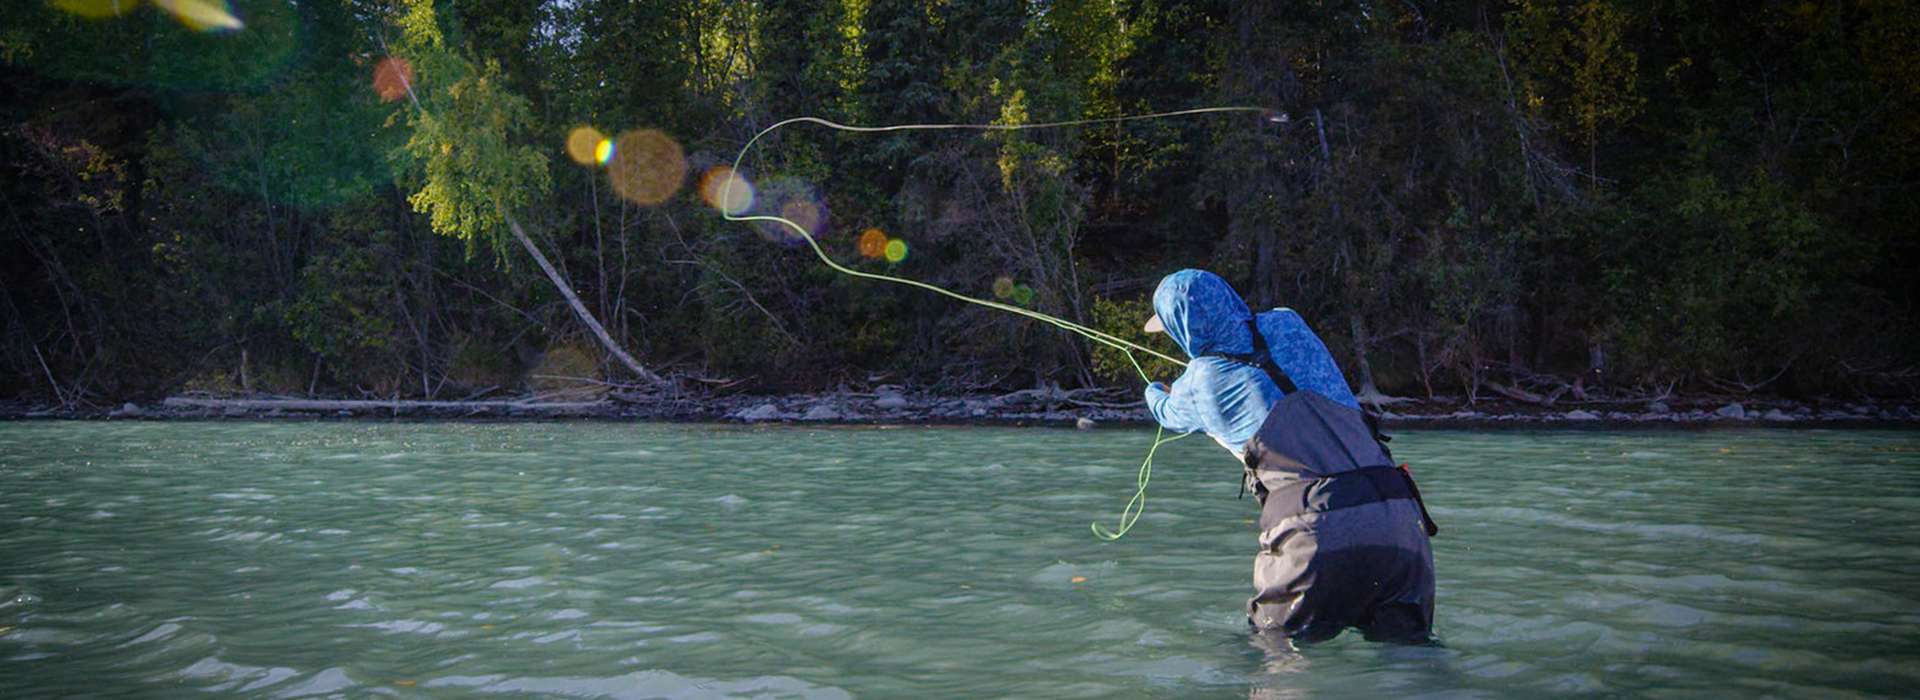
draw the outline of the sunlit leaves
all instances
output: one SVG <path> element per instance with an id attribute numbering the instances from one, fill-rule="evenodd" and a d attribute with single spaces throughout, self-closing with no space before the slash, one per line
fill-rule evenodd
<path id="1" fill-rule="evenodd" d="M 527 101 L 505 89 L 498 65 L 490 60 L 477 65 L 446 49 L 434 22 L 431 0 L 410 0 L 401 19 L 406 50 L 421 73 L 415 89 L 421 104 L 408 110 L 411 133 L 400 153 L 421 169 L 420 187 L 407 198 L 416 211 L 427 214 L 433 231 L 469 242 L 469 250 L 483 242 L 496 253 L 502 253 L 510 236 L 505 229 L 506 216 L 543 200 L 550 182 L 545 154 L 519 137 L 532 129 L 532 117 Z"/>

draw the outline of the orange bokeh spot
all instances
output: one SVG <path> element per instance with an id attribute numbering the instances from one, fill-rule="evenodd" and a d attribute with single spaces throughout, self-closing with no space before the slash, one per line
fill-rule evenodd
<path id="1" fill-rule="evenodd" d="M 652 129 L 623 133 L 613 145 L 613 154 L 608 165 L 608 173 L 613 189 L 621 196 L 640 205 L 656 205 L 664 202 L 676 193 L 686 178 L 687 165 L 681 146 L 665 133 Z"/>
<path id="2" fill-rule="evenodd" d="M 382 101 L 393 102 L 406 96 L 414 80 L 414 72 L 409 63 L 403 58 L 390 56 L 381 60 L 375 68 L 373 79 L 374 89 Z"/>
<path id="3" fill-rule="evenodd" d="M 885 254 L 885 250 L 888 240 L 887 236 L 879 228 L 867 228 L 858 239 L 858 250 L 861 255 L 868 258 L 880 258 Z"/>

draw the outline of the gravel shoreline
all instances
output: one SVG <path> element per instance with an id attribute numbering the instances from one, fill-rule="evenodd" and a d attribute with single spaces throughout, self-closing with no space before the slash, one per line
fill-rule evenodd
<path id="1" fill-rule="evenodd" d="M 891 387 L 865 393 L 707 396 L 671 398 L 588 397 L 455 402 L 330 400 L 272 397 L 177 397 L 158 402 L 124 404 L 118 407 L 69 410 L 23 402 L 0 402 L 0 420 L 57 419 L 108 420 L 423 419 L 553 420 L 562 419 L 669 422 L 783 423 L 837 425 L 906 424 L 1094 427 L 1102 425 L 1150 425 L 1150 418 L 1141 405 L 1077 399 L 1072 391 L 1038 390 L 1001 395 L 956 396 L 927 394 Z M 1500 399 L 1484 399 L 1470 406 L 1459 400 L 1401 401 L 1382 408 L 1383 424 L 1389 428 L 1448 427 L 1808 426 L 1825 427 L 1920 426 L 1920 404 L 1911 401 L 1743 399 L 1702 397 L 1630 402 L 1589 401 L 1548 407 Z"/>

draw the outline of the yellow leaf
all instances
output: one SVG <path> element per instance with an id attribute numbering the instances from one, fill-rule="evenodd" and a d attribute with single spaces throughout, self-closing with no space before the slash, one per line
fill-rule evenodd
<path id="1" fill-rule="evenodd" d="M 154 4 L 172 15 L 185 25 L 197 31 L 207 31 L 217 29 L 238 30 L 245 25 L 228 11 L 225 3 L 217 0 L 153 0 Z"/>
<path id="2" fill-rule="evenodd" d="M 90 19 L 100 19 L 125 15 L 137 7 L 140 0 L 52 0 L 51 4 L 56 8 L 69 13 Z"/>

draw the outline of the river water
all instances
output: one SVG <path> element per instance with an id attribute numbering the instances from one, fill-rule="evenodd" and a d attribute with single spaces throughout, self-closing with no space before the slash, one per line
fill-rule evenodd
<path id="1" fill-rule="evenodd" d="M 1254 503 L 1235 499 L 1237 463 L 1202 437 L 1163 447 L 1143 519 L 1118 543 L 1093 538 L 1089 523 L 1112 524 L 1130 492 L 1150 432 L 995 428 L 820 428 L 594 424 L 0 422 L 0 697 L 177 695 L 193 689 L 245 696 L 886 697 L 1249 697 L 1637 695 L 1910 696 L 1920 685 L 1920 433 L 1909 431 L 1492 432 L 1404 431 L 1393 446 L 1414 465 L 1443 533 L 1433 542 L 1439 576 L 1438 647 L 1377 646 L 1352 635 L 1295 652 L 1249 635 L 1241 609 L 1250 590 Z"/>

